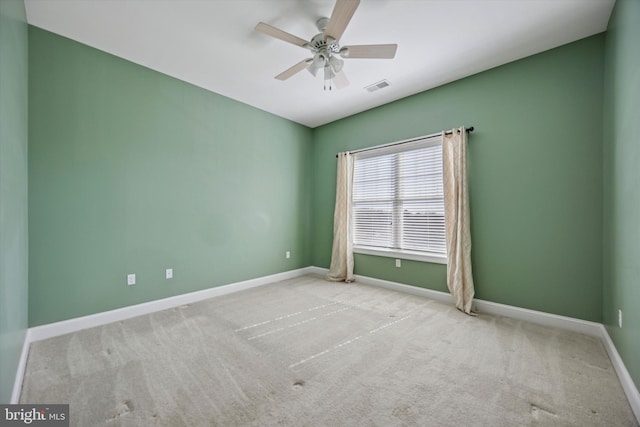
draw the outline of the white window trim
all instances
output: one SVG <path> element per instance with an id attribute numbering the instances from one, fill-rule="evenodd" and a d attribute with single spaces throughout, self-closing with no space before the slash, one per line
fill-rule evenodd
<path id="1" fill-rule="evenodd" d="M 353 251 L 354 253 L 378 256 L 391 258 L 395 258 L 442 264 L 447 264 L 447 256 L 434 253 L 423 252 L 394 249 L 381 248 L 366 246 L 354 246 Z"/>
<path id="2" fill-rule="evenodd" d="M 385 248 L 360 245 L 355 245 L 352 241 L 354 253 L 392 258 L 396 258 L 447 265 L 447 255 L 438 253 L 406 250 L 394 248 Z M 355 158 L 365 158 L 405 151 L 415 148 L 427 147 L 435 145 L 442 145 L 442 134 L 434 134 L 409 140 L 392 143 L 354 153 Z"/>

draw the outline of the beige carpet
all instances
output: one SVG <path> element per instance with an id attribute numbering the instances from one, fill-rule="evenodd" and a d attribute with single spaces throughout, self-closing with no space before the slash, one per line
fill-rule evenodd
<path id="1" fill-rule="evenodd" d="M 597 338 L 496 316 L 469 317 L 446 305 L 409 295 L 357 284 L 332 283 L 313 276 L 307 276 L 34 343 L 30 350 L 21 403 L 69 403 L 73 426 L 540 426 L 638 426 L 601 342 Z"/>

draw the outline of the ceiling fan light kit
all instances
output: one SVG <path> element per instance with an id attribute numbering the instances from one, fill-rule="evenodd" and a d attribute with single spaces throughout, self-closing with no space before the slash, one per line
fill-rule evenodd
<path id="1" fill-rule="evenodd" d="M 311 38 L 308 42 L 303 39 L 265 23 L 261 22 L 256 25 L 255 29 L 267 35 L 307 49 L 313 53 L 313 57 L 304 59 L 276 76 L 278 80 L 286 80 L 306 68 L 313 76 L 317 76 L 318 71 L 322 68 L 325 82 L 324 88 L 331 90 L 333 84 L 338 90 L 346 87 L 349 83 L 343 71 L 344 62 L 342 58 L 383 59 L 394 59 L 398 44 L 358 45 L 340 47 L 339 41 L 357 8 L 361 0 L 337 0 L 330 18 L 323 17 L 316 21 L 316 26 L 320 32 Z"/>

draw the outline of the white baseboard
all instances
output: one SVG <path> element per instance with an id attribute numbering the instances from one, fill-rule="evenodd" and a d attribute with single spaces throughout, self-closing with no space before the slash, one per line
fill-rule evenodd
<path id="1" fill-rule="evenodd" d="M 453 303 L 453 297 L 448 293 L 419 287 L 366 276 L 359 275 L 355 275 L 355 282 L 357 283 L 379 287 L 387 289 L 419 296 L 445 303 Z M 325 276 L 328 274 L 328 269 L 317 267 L 311 267 L 311 272 L 318 275 Z"/>
<path id="2" fill-rule="evenodd" d="M 31 330 L 27 329 L 25 335 L 15 379 L 11 397 L 9 404 L 15 404 L 19 403 L 24 375 L 25 370 L 29 352 L 31 340 L 30 335 L 30 331 Z"/>
<path id="3" fill-rule="evenodd" d="M 604 325 L 599 325 L 600 327 L 602 341 L 612 363 L 635 416 L 640 424 L 640 393 L 629 373 L 625 365 L 607 331 Z"/>
<path id="4" fill-rule="evenodd" d="M 601 324 L 594 322 L 548 313 L 482 300 L 474 299 L 473 305 L 478 313 L 484 313 L 508 317 L 551 327 L 555 327 L 596 337 L 601 337 Z"/>
<path id="5" fill-rule="evenodd" d="M 360 275 L 356 275 L 355 278 L 357 283 L 374 286 L 396 291 L 414 295 L 430 299 L 447 304 L 453 304 L 453 298 L 451 294 L 435 290 L 409 285 L 384 280 Z"/>
<path id="6" fill-rule="evenodd" d="M 163 310 L 197 302 L 206 299 L 228 294 L 279 281 L 310 274 L 310 267 L 299 269 L 220 286 L 206 289 L 130 306 L 44 325 L 30 328 L 31 341 L 37 341 L 119 321 Z"/>
<path id="7" fill-rule="evenodd" d="M 323 276 L 323 277 L 327 275 L 329 270 L 326 268 L 311 266 L 312 267 L 308 267 L 309 271 L 309 274 L 313 274 Z"/>
<path id="8" fill-rule="evenodd" d="M 601 324 L 563 316 L 486 301 L 474 298 L 473 307 L 477 312 L 503 316 L 547 326 L 556 327 L 597 337 L 601 337 Z M 450 293 L 428 289 L 396 282 L 359 275 L 355 275 L 356 282 L 359 283 L 397 291 L 431 299 L 448 304 L 453 304 L 454 300 Z M 327 268 L 311 267 L 311 272 L 325 276 L 328 272 Z"/>
<path id="9" fill-rule="evenodd" d="M 30 345 L 33 342 L 151 313 L 162 310 L 196 302 L 209 298 L 224 295 L 267 284 L 311 274 L 325 276 L 329 269 L 312 266 L 299 269 L 234 283 L 104 312 L 31 328 L 27 330 L 10 403 L 18 403 Z M 605 328 L 602 324 L 482 300 L 474 299 L 473 305 L 478 312 L 498 315 L 531 322 L 547 326 L 556 327 L 601 338 L 636 417 L 640 422 L 640 394 Z M 410 294 L 435 300 L 444 303 L 453 304 L 453 297 L 448 293 L 360 275 L 355 275 L 356 282 Z"/>

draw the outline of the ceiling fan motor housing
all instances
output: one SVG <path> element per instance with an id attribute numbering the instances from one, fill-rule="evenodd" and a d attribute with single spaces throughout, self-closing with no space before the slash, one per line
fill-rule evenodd
<path id="1" fill-rule="evenodd" d="M 325 31 L 330 18 L 325 17 L 321 17 L 316 21 L 316 25 L 320 33 L 315 35 L 310 41 L 310 45 L 317 50 L 319 50 L 326 47 L 331 53 L 337 53 L 340 51 L 340 47 L 336 40 L 329 36 L 325 36 Z"/>
<path id="2" fill-rule="evenodd" d="M 317 51 L 327 47 L 327 42 L 324 37 L 324 33 L 319 33 L 312 38 L 310 42 L 310 45 Z"/>

